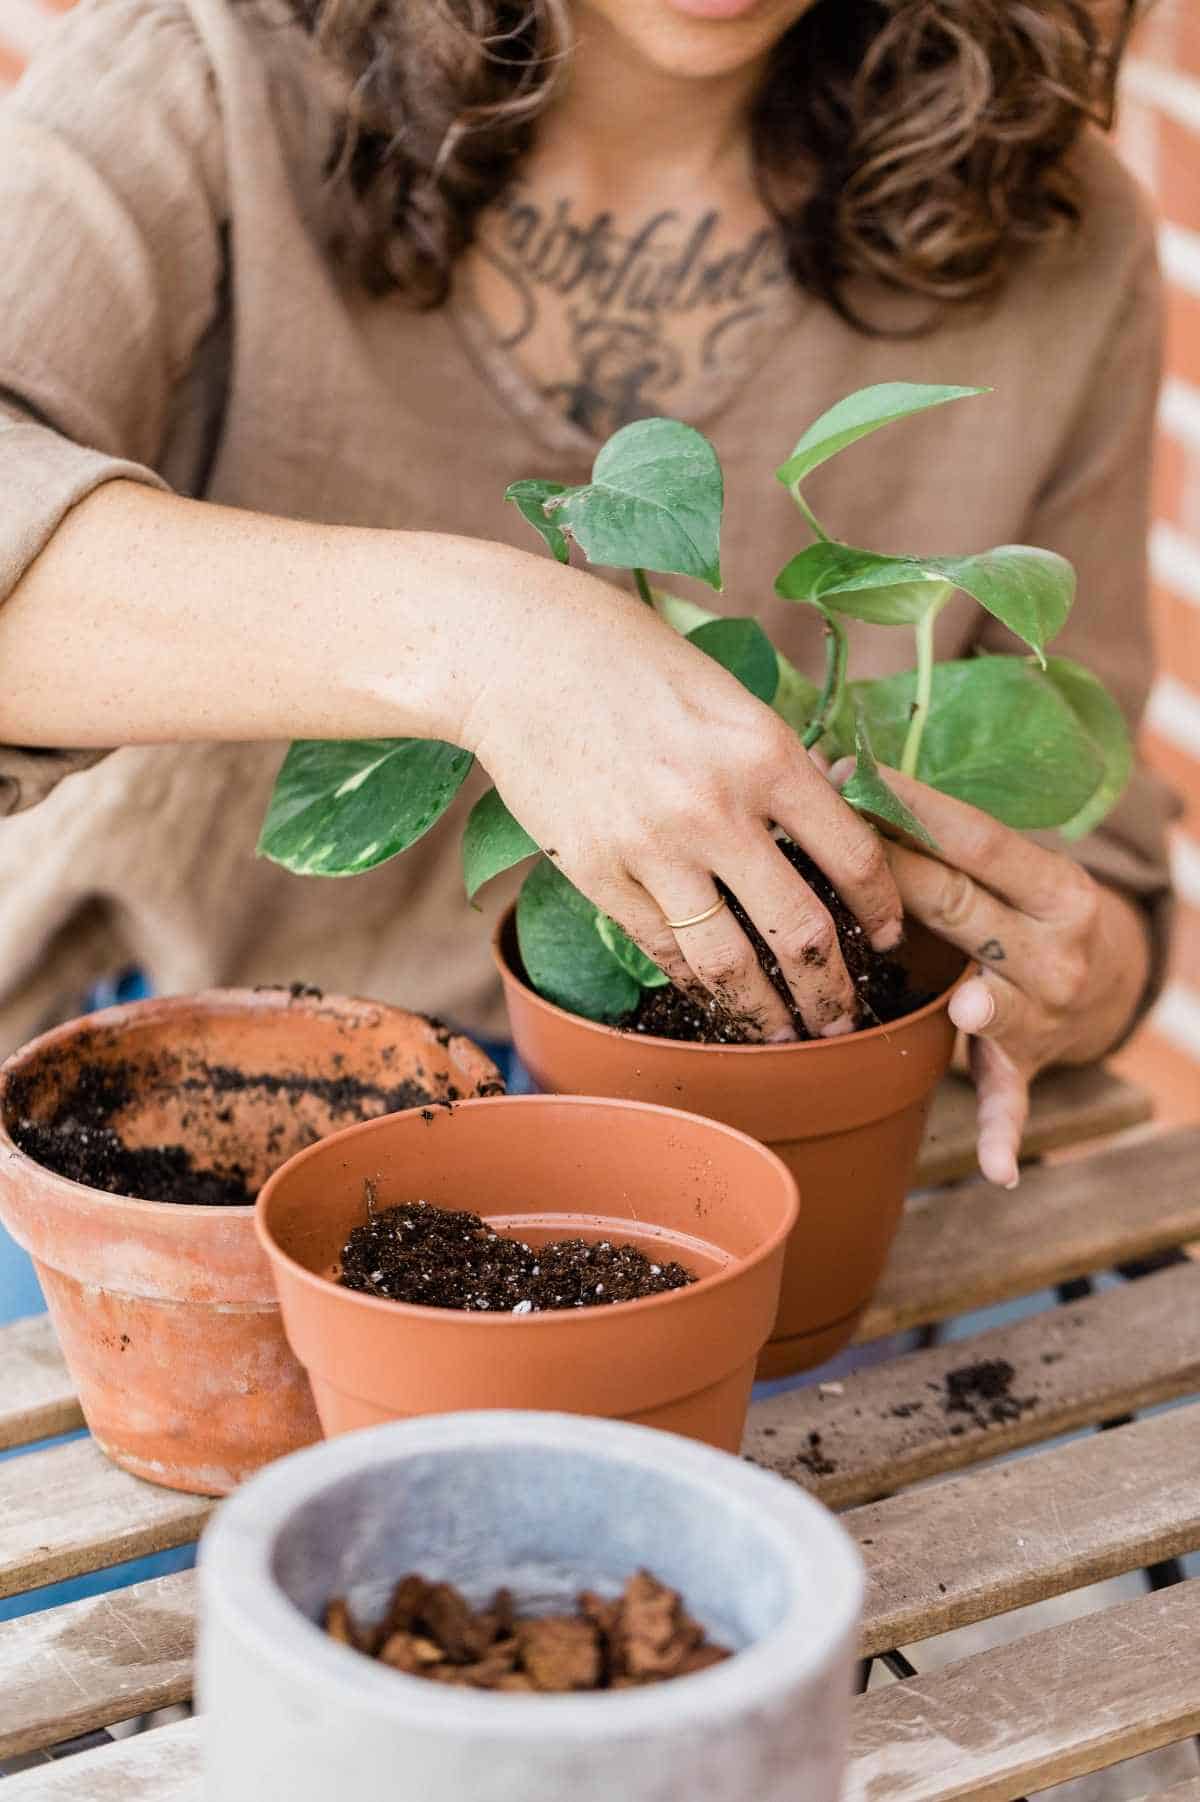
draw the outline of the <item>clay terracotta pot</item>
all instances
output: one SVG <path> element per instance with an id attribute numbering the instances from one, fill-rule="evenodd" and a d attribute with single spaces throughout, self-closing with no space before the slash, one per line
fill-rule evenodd
<path id="1" fill-rule="evenodd" d="M 796 1185 L 778 1158 L 743 1134 L 698 1117 L 633 1103 L 558 1097 L 518 1097 L 471 1101 L 450 1110 L 399 1115 L 345 1130 L 300 1154 L 275 1173 L 259 1195 L 259 1236 L 274 1268 L 288 1340 L 309 1373 L 323 1428 L 330 1435 L 404 1416 L 484 1408 L 543 1409 L 615 1417 L 672 1430 L 733 1451 L 740 1445 L 754 1368 L 776 1310 L 784 1246 L 796 1218 Z M 528 1241 L 564 1237 L 632 1241 L 651 1256 L 676 1257 L 702 1276 L 695 1285 L 635 1302 L 516 1316 L 413 1306 L 348 1290 L 332 1280 L 345 1239 L 367 1216 L 367 1179 L 380 1207 L 421 1199 L 452 1209 L 470 1209 Z"/>
<path id="2" fill-rule="evenodd" d="M 775 1378 L 822 1364 L 845 1345 L 880 1276 L 910 1186 L 929 1103 L 951 1057 L 955 1033 L 948 1016 L 949 996 L 966 971 L 963 954 L 911 923 L 903 956 L 918 986 L 938 997 L 903 1020 L 836 1039 L 768 1046 L 711 1047 L 625 1033 L 571 1014 L 538 996 L 524 978 L 511 911 L 498 927 L 494 945 L 517 1051 L 542 1091 L 633 1098 L 692 1110 L 738 1128 L 771 1146 L 794 1174 L 800 1191 L 800 1216 L 786 1255 L 778 1318 L 757 1375 Z"/>
<path id="3" fill-rule="evenodd" d="M 252 1193 L 282 1159 L 338 1126 L 413 1100 L 412 1082 L 438 1095 L 471 1094 L 499 1083 L 498 1071 L 476 1047 L 419 1016 L 371 1002 L 271 990 L 227 991 L 152 1000 L 109 1009 L 51 1030 L 13 1055 L 0 1072 L 0 1217 L 33 1260 L 91 1432 L 110 1457 L 134 1474 L 170 1487 L 221 1495 L 259 1466 L 319 1437 L 308 1380 L 285 1344 L 271 1275 L 254 1233 L 252 1206 L 202 1206 L 148 1201 L 109 1194 L 60 1177 L 17 1150 L 10 1133 L 16 1119 L 50 1120 L 90 1070 L 112 1087 L 112 1122 L 128 1146 L 183 1144 L 200 1168 L 243 1167 Z"/>

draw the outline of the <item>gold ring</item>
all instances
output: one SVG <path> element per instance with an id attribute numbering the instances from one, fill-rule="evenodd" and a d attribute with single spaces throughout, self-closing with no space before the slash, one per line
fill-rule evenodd
<path id="1" fill-rule="evenodd" d="M 707 921 L 712 918 L 726 906 L 726 900 L 725 896 L 719 896 L 716 902 L 699 914 L 680 920 L 667 920 L 666 924 L 670 929 L 675 930 L 698 925 Z"/>

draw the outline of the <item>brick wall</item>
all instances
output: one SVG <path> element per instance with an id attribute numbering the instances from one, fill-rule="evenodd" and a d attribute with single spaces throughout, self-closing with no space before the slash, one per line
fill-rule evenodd
<path id="1" fill-rule="evenodd" d="M 1180 789 L 1186 809 L 1173 849 L 1181 918 L 1168 987 L 1153 1018 L 1121 1056 L 1122 1069 L 1153 1087 L 1164 1116 L 1200 1119 L 1200 0 L 1158 0 L 1138 29 L 1124 83 L 1120 141 L 1124 155 L 1156 196 L 1163 215 L 1162 249 L 1169 286 L 1168 377 L 1163 399 L 1156 474 L 1156 518 L 1152 543 L 1155 623 L 1161 665 L 1145 734 L 1145 754 Z M 23 61 L 36 47 L 51 15 L 71 0 L 0 0 L 0 90 L 16 78 Z"/>

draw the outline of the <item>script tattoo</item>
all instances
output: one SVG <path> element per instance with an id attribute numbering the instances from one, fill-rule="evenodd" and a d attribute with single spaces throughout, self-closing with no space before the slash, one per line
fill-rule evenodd
<path id="1" fill-rule="evenodd" d="M 546 208 L 517 190 L 494 211 L 479 248 L 509 284 L 516 319 L 502 340 L 504 349 L 517 350 L 534 332 L 543 306 L 565 301 L 570 338 L 571 369 L 565 378 L 544 384 L 544 393 L 577 425 L 599 438 L 634 419 L 671 410 L 670 396 L 692 376 L 718 373 L 750 325 L 762 314 L 771 292 L 790 279 L 776 233 L 765 227 L 734 248 L 719 248 L 721 215 L 712 209 L 691 221 L 672 208 L 653 213 L 631 231 L 622 229 L 606 210 L 581 223 L 565 198 Z"/>

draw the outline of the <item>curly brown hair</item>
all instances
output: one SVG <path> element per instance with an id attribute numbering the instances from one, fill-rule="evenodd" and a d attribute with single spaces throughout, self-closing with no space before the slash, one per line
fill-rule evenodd
<path id="1" fill-rule="evenodd" d="M 1110 127 L 1117 71 L 1139 0 L 853 0 L 817 0 L 776 46 L 751 115 L 752 140 L 761 195 L 778 225 L 794 280 L 864 331 L 877 330 L 862 311 L 861 277 L 927 299 L 934 318 L 944 304 L 988 297 L 1000 288 L 1020 255 L 1078 220 L 1079 198 L 1068 154 L 1086 121 Z M 446 299 L 455 261 L 471 242 L 480 212 L 502 194 L 526 152 L 572 52 L 569 0 L 285 0 L 343 87 L 342 119 L 329 173 L 354 201 L 343 248 L 370 289 L 398 291 L 417 307 L 435 307 Z"/>

